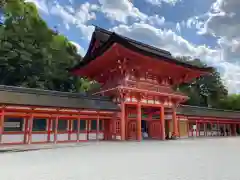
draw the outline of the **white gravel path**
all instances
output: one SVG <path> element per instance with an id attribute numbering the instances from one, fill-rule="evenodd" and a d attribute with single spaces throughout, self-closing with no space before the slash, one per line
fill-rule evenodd
<path id="1" fill-rule="evenodd" d="M 189 140 L 167 141 L 163 142 L 159 141 L 145 141 L 140 143 L 136 142 L 103 142 L 90 144 L 80 147 L 71 147 L 67 148 L 33 151 L 26 152 L 6 153 L 0 154 L 0 180 L 240 180 L 240 137 L 234 138 L 223 138 L 205 139 Z"/>

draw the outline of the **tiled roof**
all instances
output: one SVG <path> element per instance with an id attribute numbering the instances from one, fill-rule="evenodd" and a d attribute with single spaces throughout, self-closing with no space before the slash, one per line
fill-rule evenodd
<path id="1" fill-rule="evenodd" d="M 78 93 L 74 93 L 54 91 L 36 89 L 28 88 L 16 87 L 6 86 L 0 85 L 0 103 L 3 104 L 27 105 L 34 106 L 57 107 L 87 109 L 101 110 L 118 111 L 119 107 L 108 98 L 106 97 L 88 96 Z"/>
<path id="2" fill-rule="evenodd" d="M 170 63 L 178 64 L 179 65 L 198 70 L 205 71 L 211 71 L 212 69 L 213 68 L 203 66 L 193 65 L 187 62 L 180 61 L 172 56 L 171 53 L 165 50 L 154 47 L 126 37 L 117 34 L 98 27 L 96 27 L 94 32 L 93 33 L 91 41 L 87 52 L 85 56 L 81 61 L 81 62 L 71 69 L 69 70 L 72 71 L 82 67 L 86 65 L 91 61 L 97 59 L 95 58 L 101 55 L 115 43 L 118 43 L 129 49 L 157 59 L 167 61 Z M 99 42 L 98 48 L 94 49 L 94 45 L 96 41 Z"/>
<path id="3" fill-rule="evenodd" d="M 240 121 L 240 112 L 238 111 L 233 111 L 220 109 L 210 108 L 203 107 L 191 106 L 181 105 L 177 110 L 177 114 L 179 114 L 189 116 L 207 117 L 215 117 L 229 119 L 239 119 Z"/>

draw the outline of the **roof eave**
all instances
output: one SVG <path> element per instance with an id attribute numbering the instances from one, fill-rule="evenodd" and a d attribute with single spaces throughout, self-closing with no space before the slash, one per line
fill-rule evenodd
<path id="1" fill-rule="evenodd" d="M 104 53 L 106 50 L 110 48 L 111 47 L 104 48 L 100 48 L 96 50 L 93 57 L 91 58 L 89 55 L 92 50 L 92 45 L 96 39 L 95 35 L 97 34 L 94 32 L 98 31 L 109 35 L 109 37 L 108 41 L 111 40 L 115 41 L 113 42 L 119 44 L 127 48 L 131 49 L 140 53 L 142 53 L 144 52 L 140 51 L 139 47 L 137 47 L 128 42 L 124 37 L 113 32 L 111 32 L 96 26 L 92 36 L 89 48 L 87 53 L 82 60 L 82 61 L 72 68 L 69 68 L 68 71 L 73 74 L 75 73 L 73 72 L 81 68 L 82 68 L 86 65 L 92 60 L 96 58 L 100 55 Z M 186 66 L 184 67 L 196 70 L 201 71 L 206 74 L 212 74 L 210 73 L 214 70 L 213 69 L 212 67 L 201 67 L 195 66 L 191 64 L 179 61 L 175 58 L 173 57 L 166 53 L 166 55 L 163 54 L 161 57 L 159 55 L 148 52 L 146 51 L 143 53 L 148 54 L 148 56 L 155 57 L 158 59 L 161 58 L 163 58 L 170 63 L 174 63 L 181 66 Z M 114 43 L 110 43 L 108 44 L 107 43 L 103 45 L 107 45 L 111 46 Z M 133 40 L 132 39 L 133 42 L 138 43 L 140 44 L 138 45 L 144 44 Z"/>

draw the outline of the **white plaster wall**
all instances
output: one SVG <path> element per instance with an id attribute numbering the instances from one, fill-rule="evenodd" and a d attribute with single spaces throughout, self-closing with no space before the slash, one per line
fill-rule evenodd
<path id="1" fill-rule="evenodd" d="M 89 140 L 96 140 L 97 138 L 96 133 L 89 133 Z"/>
<path id="2" fill-rule="evenodd" d="M 23 135 L 19 134 L 10 134 L 12 135 L 7 134 L 9 135 L 2 135 L 2 143 L 17 143 L 22 142 L 23 144 L 24 139 L 24 135 L 22 134 Z"/>
<path id="3" fill-rule="evenodd" d="M 204 131 L 200 131 L 200 136 L 204 136 L 204 134 L 205 136 Z"/>
<path id="4" fill-rule="evenodd" d="M 57 141 L 67 141 L 68 139 L 68 133 L 63 133 L 65 134 L 58 134 L 57 137 Z"/>
<path id="5" fill-rule="evenodd" d="M 32 134 L 32 142 L 43 142 L 47 141 L 47 135 L 48 137 L 47 133 L 45 134 Z"/>
<path id="6" fill-rule="evenodd" d="M 105 139 L 104 138 L 104 133 L 99 133 L 98 135 L 98 139 L 101 140 Z"/>
<path id="7" fill-rule="evenodd" d="M 211 131 L 207 131 L 207 136 L 211 136 L 212 134 L 212 132 Z"/>
<path id="8" fill-rule="evenodd" d="M 66 133 L 64 134 L 58 134 L 57 137 L 58 142 L 59 140 L 62 141 L 67 141 L 68 139 L 68 134 Z M 80 133 L 79 136 L 79 140 L 87 140 L 87 136 L 86 133 Z M 77 135 L 78 134 L 75 133 L 71 134 L 71 140 L 77 140 Z M 54 136 L 53 132 L 50 136 L 50 141 L 53 142 L 54 142 Z"/>
<path id="9" fill-rule="evenodd" d="M 52 132 L 50 135 L 50 142 L 54 142 L 54 134 Z"/>
<path id="10" fill-rule="evenodd" d="M 97 134 L 95 133 L 89 133 L 89 140 L 97 140 Z M 98 136 L 98 140 L 102 140 L 104 138 L 104 134 L 103 133 L 99 133 Z"/>
<path id="11" fill-rule="evenodd" d="M 77 133 L 73 133 L 72 135 L 71 133 L 70 140 L 77 140 Z"/>
<path id="12" fill-rule="evenodd" d="M 87 134 L 85 133 L 80 133 L 79 136 L 79 140 L 87 140 Z"/>
<path id="13" fill-rule="evenodd" d="M 197 135 L 196 131 L 191 132 L 193 131 L 189 131 L 189 136 L 192 136 L 193 134 L 193 137 Z"/>
<path id="14" fill-rule="evenodd" d="M 61 141 L 65 140 L 64 141 L 68 140 L 68 134 L 67 133 L 63 134 L 58 134 L 57 137 L 58 142 L 59 140 Z M 69 140 L 77 140 L 77 135 L 78 134 L 74 133 L 73 134 L 72 133 L 70 137 L 72 138 Z M 86 140 L 86 135 L 84 134 L 80 134 L 79 139 L 82 140 Z M 50 141 L 53 142 L 54 142 L 54 136 L 53 132 L 50 136 Z M 60 136 L 60 139 L 59 138 Z"/>
<path id="15" fill-rule="evenodd" d="M 23 144 L 24 139 L 24 135 L 15 135 L 10 134 L 12 135 L 3 135 L 2 138 L 2 143 L 15 143 L 22 142 Z M 42 142 L 47 141 L 47 133 L 45 134 L 32 134 L 32 142 Z M 57 141 L 67 141 L 68 139 L 68 134 L 66 133 L 62 134 L 58 134 L 57 137 Z M 79 136 L 79 140 L 87 140 L 87 134 L 85 133 L 80 133 Z M 97 140 L 97 138 L 96 133 L 89 133 L 89 140 Z M 77 142 L 77 135 L 78 134 L 74 133 L 70 135 L 71 139 L 72 140 L 76 140 Z M 104 138 L 104 134 L 99 132 L 98 139 L 101 140 Z M 54 142 L 54 133 L 50 134 L 50 142 Z M 117 136 L 117 139 L 121 139 L 120 136 Z"/>

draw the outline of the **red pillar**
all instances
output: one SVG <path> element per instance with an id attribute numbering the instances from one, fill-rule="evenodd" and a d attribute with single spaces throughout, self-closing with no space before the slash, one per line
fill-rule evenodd
<path id="1" fill-rule="evenodd" d="M 142 140 L 141 126 L 142 114 L 141 109 L 141 105 L 139 102 L 137 105 L 137 140 L 140 141 Z"/>
<path id="2" fill-rule="evenodd" d="M 106 123 L 104 124 L 108 124 L 107 128 L 108 126 L 108 132 L 107 130 L 108 133 L 107 140 L 112 140 L 113 136 L 113 125 L 114 121 L 115 120 L 111 119 Z M 105 125 L 104 127 L 106 127 Z"/>
<path id="3" fill-rule="evenodd" d="M 196 136 L 200 136 L 198 134 L 199 130 L 198 132 L 199 128 L 199 124 L 197 120 L 196 123 Z"/>
<path id="4" fill-rule="evenodd" d="M 203 122 L 204 134 L 204 136 L 207 136 L 207 127 L 206 124 L 207 126 L 206 122 Z"/>
<path id="5" fill-rule="evenodd" d="M 160 109 L 160 119 L 161 133 L 161 139 L 164 140 L 165 140 L 166 137 L 165 132 L 165 119 L 164 115 L 165 117 L 164 110 L 164 106 L 161 106 Z"/>
<path id="6" fill-rule="evenodd" d="M 89 134 L 91 126 L 91 120 L 86 120 L 86 128 L 87 140 L 89 140 Z"/>
<path id="7" fill-rule="evenodd" d="M 219 121 L 217 121 L 217 136 L 221 136 L 220 128 L 219 123 Z"/>
<path id="8" fill-rule="evenodd" d="M 226 124 L 224 122 L 223 126 L 224 130 L 224 136 L 227 136 L 226 131 Z"/>
<path id="9" fill-rule="evenodd" d="M 96 139 L 99 140 L 99 131 L 100 127 L 99 129 L 100 122 L 99 124 L 100 118 L 99 120 L 99 115 L 97 115 L 97 128 L 96 135 Z"/>
<path id="10" fill-rule="evenodd" d="M 72 123 L 72 120 L 67 120 L 67 127 L 68 137 L 68 141 L 72 140 L 71 139 Z"/>
<path id="11" fill-rule="evenodd" d="M 29 122 L 29 118 L 24 118 L 24 144 L 27 144 L 28 140 L 28 130 Z"/>
<path id="12" fill-rule="evenodd" d="M 33 115 L 31 115 L 31 117 L 29 119 L 28 134 L 28 142 L 27 140 L 28 144 L 31 144 L 32 140 L 32 135 L 33 121 Z"/>
<path id="13" fill-rule="evenodd" d="M 213 133 L 212 130 L 213 125 L 212 127 L 212 122 L 210 122 L 210 129 L 211 135 L 210 135 L 211 137 Z"/>
<path id="14" fill-rule="evenodd" d="M 178 122 L 176 116 L 176 108 L 173 108 L 173 117 L 172 115 L 173 119 L 173 134 L 176 138 L 177 137 L 179 136 L 178 126 Z"/>
<path id="15" fill-rule="evenodd" d="M 77 122 L 77 142 L 79 142 L 80 136 L 80 117 L 78 117 Z"/>
<path id="16" fill-rule="evenodd" d="M 54 134 L 54 143 L 57 143 L 57 139 L 58 129 L 58 115 L 55 120 Z"/>
<path id="17" fill-rule="evenodd" d="M 125 103 L 123 102 L 121 102 L 121 118 L 120 122 L 121 128 L 120 126 L 121 134 L 121 140 L 124 141 L 126 139 L 125 134 L 126 136 L 126 131 L 125 127 L 126 129 L 125 122 Z"/>
<path id="18" fill-rule="evenodd" d="M 129 118 L 129 110 L 126 106 L 125 108 L 125 138 L 128 139 L 129 130 L 128 126 L 129 122 L 128 116 Z"/>
<path id="19" fill-rule="evenodd" d="M 112 120 L 111 129 L 114 141 L 115 139 L 116 141 L 116 132 L 117 134 L 116 127 L 116 120 L 117 122 L 116 118 Z"/>
<path id="20" fill-rule="evenodd" d="M 0 124 L 0 145 L 2 142 L 2 138 L 4 130 L 4 111 L 3 109 L 1 113 Z"/>
<path id="21" fill-rule="evenodd" d="M 201 136 L 201 126 L 202 122 L 200 121 L 198 125 L 199 125 L 199 136 Z"/>
<path id="22" fill-rule="evenodd" d="M 49 118 L 47 120 L 47 142 L 50 142 L 51 131 L 53 130 L 51 130 L 52 124 L 52 120 L 53 119 Z"/>

